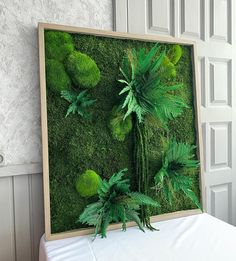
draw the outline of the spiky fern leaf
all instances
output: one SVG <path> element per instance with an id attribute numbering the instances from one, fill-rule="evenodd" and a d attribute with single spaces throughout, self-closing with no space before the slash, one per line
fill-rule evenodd
<path id="1" fill-rule="evenodd" d="M 141 205 L 150 205 L 155 207 L 159 207 L 159 203 L 155 201 L 147 196 L 137 192 L 131 192 L 130 190 L 129 179 L 123 179 L 124 174 L 127 169 L 124 169 L 112 175 L 112 177 L 108 180 L 103 180 L 100 184 L 98 191 L 99 198 L 97 202 L 88 205 L 80 216 L 78 222 L 79 222 L 93 226 L 95 226 L 95 230 L 94 239 L 99 233 L 102 238 L 106 237 L 107 228 L 111 222 L 122 222 L 122 229 L 126 231 L 126 222 L 131 220 L 135 221 L 140 229 L 144 231 L 142 223 L 139 217 L 139 210 Z"/>
<path id="2" fill-rule="evenodd" d="M 122 107 L 124 110 L 126 107 L 126 112 L 124 118 L 128 117 L 131 113 L 135 113 L 140 124 L 143 120 L 144 115 L 150 114 L 156 117 L 164 124 L 168 120 L 176 117 L 182 113 L 183 108 L 187 106 L 179 96 L 173 95 L 173 91 L 183 88 L 181 84 L 173 85 L 170 86 L 163 83 L 161 79 L 160 69 L 165 57 L 165 51 L 161 51 L 161 46 L 157 44 L 147 53 L 144 48 L 137 51 L 134 49 L 128 51 L 126 56 L 125 56 L 120 70 L 124 78 L 118 81 L 126 85 L 119 94 L 124 96 Z"/>
<path id="3" fill-rule="evenodd" d="M 79 93 L 79 95 L 76 91 L 71 90 L 67 91 L 62 91 L 60 96 L 70 103 L 70 105 L 67 111 L 66 116 L 67 117 L 70 113 L 74 114 L 76 113 L 82 117 L 86 118 L 84 119 L 89 119 L 90 117 L 90 113 L 87 112 L 87 107 L 91 106 L 96 100 L 91 100 L 88 95 L 86 90 Z"/>
<path id="4" fill-rule="evenodd" d="M 158 191 L 162 190 L 167 200 L 171 206 L 176 193 L 181 192 L 185 194 L 198 208 L 201 208 L 198 198 L 192 190 L 193 181 L 191 177 L 185 174 L 191 170 L 196 170 L 199 166 L 199 161 L 194 159 L 194 154 L 193 152 L 196 147 L 192 145 L 184 143 L 179 143 L 174 139 L 170 139 L 172 140 L 168 140 L 164 147 L 164 153 L 162 159 L 163 163 L 162 167 L 154 177 L 155 185 L 155 189 Z"/>

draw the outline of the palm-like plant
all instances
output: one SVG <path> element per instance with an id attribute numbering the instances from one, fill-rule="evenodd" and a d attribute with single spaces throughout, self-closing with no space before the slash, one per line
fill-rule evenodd
<path id="1" fill-rule="evenodd" d="M 126 222 L 131 220 L 135 221 L 140 229 L 144 232 L 144 229 L 138 213 L 140 206 L 145 205 L 150 205 L 155 207 L 159 207 L 158 202 L 154 200 L 147 196 L 137 192 L 131 192 L 130 189 L 129 180 L 123 179 L 124 173 L 128 169 L 124 169 L 112 175 L 112 177 L 108 181 L 104 180 L 99 184 L 98 194 L 99 198 L 97 202 L 88 205 L 80 216 L 78 222 L 90 225 L 95 226 L 95 230 L 94 239 L 99 233 L 102 238 L 106 236 L 106 232 L 108 227 L 111 222 L 122 222 L 122 228 L 125 232 L 126 228 Z"/>
<path id="2" fill-rule="evenodd" d="M 135 113 L 140 124 L 141 123 L 145 114 L 150 114 L 159 119 L 164 124 L 170 119 L 172 119 L 178 116 L 182 113 L 184 107 L 187 107 L 181 97 L 173 93 L 175 91 L 181 88 L 182 84 L 171 85 L 165 84 L 161 81 L 161 71 L 160 71 L 165 55 L 165 51 L 161 51 L 161 46 L 157 44 L 146 54 L 144 47 L 137 52 L 135 49 L 129 50 L 127 54 L 124 58 L 120 70 L 124 78 L 124 79 L 117 80 L 126 85 L 119 94 L 121 95 L 125 95 L 122 106 L 124 110 L 126 107 L 126 113 L 124 119 L 132 113 Z"/>
<path id="3" fill-rule="evenodd" d="M 84 119 L 88 119 L 90 118 L 90 114 L 91 113 L 87 112 L 87 107 L 91 106 L 96 100 L 93 100 L 89 98 L 89 95 L 88 95 L 86 90 L 83 91 L 78 94 L 76 91 L 70 90 L 68 91 L 62 91 L 61 93 L 61 97 L 68 101 L 70 104 L 70 105 L 67 111 L 66 116 L 67 117 L 70 113 L 74 114 L 76 113 L 82 117 L 86 118 Z"/>
<path id="4" fill-rule="evenodd" d="M 198 198 L 192 190 L 193 181 L 190 175 L 186 175 L 189 171 L 198 169 L 199 165 L 199 161 L 194 159 L 194 151 L 196 147 L 192 145 L 184 143 L 179 143 L 174 139 L 169 139 L 164 146 L 164 152 L 162 160 L 162 167 L 154 177 L 155 184 L 155 188 L 157 191 L 162 190 L 167 201 L 168 201 L 171 206 L 176 193 L 181 192 L 185 194 L 198 208 L 201 208 Z"/>

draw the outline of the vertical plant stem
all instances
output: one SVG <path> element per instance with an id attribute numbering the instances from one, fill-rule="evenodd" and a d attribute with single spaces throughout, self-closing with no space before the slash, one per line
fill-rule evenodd
<path id="1" fill-rule="evenodd" d="M 148 195 L 148 149 L 147 144 L 148 146 L 147 127 L 146 129 L 145 123 L 139 123 L 137 119 L 135 120 L 134 131 L 135 143 L 134 156 L 135 166 L 136 176 L 138 180 L 138 186 L 139 192 Z M 148 207 L 146 206 L 141 206 L 141 220 L 144 226 L 145 226 L 151 230 L 154 230 L 150 223 L 150 212 Z"/>

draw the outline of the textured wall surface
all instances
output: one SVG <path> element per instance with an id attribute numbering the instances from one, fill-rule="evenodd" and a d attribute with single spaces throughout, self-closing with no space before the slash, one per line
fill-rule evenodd
<path id="1" fill-rule="evenodd" d="M 32 163 L 41 161 L 40 111 L 39 101 L 40 97 L 39 86 L 38 51 L 38 47 L 37 26 L 38 22 L 49 22 L 76 26 L 97 28 L 100 29 L 112 30 L 112 0 L 19 0 L 1 0 L 0 3 L 0 103 L 0 150 L 5 152 L 7 164 L 21 164 Z"/>

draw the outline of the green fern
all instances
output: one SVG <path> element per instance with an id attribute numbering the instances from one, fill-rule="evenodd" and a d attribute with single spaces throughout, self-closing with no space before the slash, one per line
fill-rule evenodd
<path id="1" fill-rule="evenodd" d="M 79 94 L 76 92 L 72 90 L 68 90 L 70 91 L 62 91 L 61 93 L 61 97 L 63 98 L 70 103 L 71 103 L 67 111 L 66 116 L 67 117 L 70 113 L 74 114 L 76 113 L 82 117 L 86 118 L 84 119 L 89 119 L 91 115 L 87 112 L 86 108 L 90 106 L 97 100 L 91 100 L 88 95 L 86 90 L 79 93 Z"/>
<path id="2" fill-rule="evenodd" d="M 166 199 L 171 206 L 173 204 L 173 200 L 175 196 L 175 193 L 181 192 L 185 194 L 198 208 L 201 208 L 198 198 L 192 190 L 193 181 L 191 177 L 185 174 L 191 170 L 196 170 L 199 166 L 199 161 L 192 158 L 195 156 L 193 152 L 196 147 L 189 144 L 183 143 L 179 143 L 174 139 L 170 139 L 164 146 L 163 163 L 162 167 L 159 171 L 154 177 L 155 185 L 155 189 L 158 191 L 162 190 Z"/>
<path id="3" fill-rule="evenodd" d="M 95 230 L 94 239 L 99 233 L 102 238 L 106 237 L 106 232 L 108 227 L 111 222 L 122 222 L 122 228 L 125 232 L 126 228 L 126 222 L 131 220 L 135 221 L 140 229 L 144 231 L 143 225 L 141 221 L 139 216 L 139 212 L 140 206 L 145 205 L 159 207 L 159 203 L 147 196 L 137 192 L 131 192 L 130 190 L 129 179 L 123 179 L 124 174 L 127 169 L 125 169 L 113 174 L 109 180 L 103 180 L 100 184 L 98 190 L 98 194 L 99 198 L 97 202 L 88 205 L 80 216 L 78 222 L 92 226 L 95 226 Z"/>
<path id="4" fill-rule="evenodd" d="M 119 94 L 125 96 L 122 105 L 122 109 L 126 108 L 126 112 L 124 118 L 128 117 L 131 113 L 135 113 L 140 124 L 143 120 L 144 115 L 150 114 L 159 119 L 164 124 L 170 119 L 174 118 L 181 114 L 183 110 L 187 106 L 184 102 L 181 97 L 173 93 L 175 91 L 183 87 L 181 84 L 169 85 L 162 83 L 160 69 L 165 57 L 165 51 L 161 51 L 161 46 L 157 44 L 146 54 L 144 47 L 138 51 L 134 49 L 128 51 L 126 56 L 125 56 L 120 70 L 124 78 L 119 80 L 118 81 L 126 85 Z"/>

